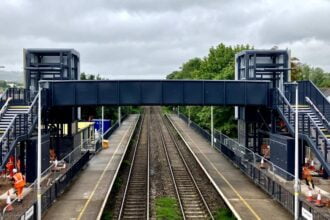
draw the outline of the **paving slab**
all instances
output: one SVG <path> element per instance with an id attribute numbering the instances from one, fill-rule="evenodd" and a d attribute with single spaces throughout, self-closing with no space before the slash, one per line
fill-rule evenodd
<path id="1" fill-rule="evenodd" d="M 195 156 L 202 165 L 215 185 L 216 185 L 238 217 L 242 219 L 265 219 L 269 220 L 276 219 L 292 219 L 293 217 L 288 211 L 275 201 L 260 188 L 257 186 L 225 157 L 221 153 L 214 149 L 212 147 L 207 140 L 190 127 L 180 118 L 174 114 L 168 115 L 177 130 Z"/>
<path id="2" fill-rule="evenodd" d="M 139 115 L 130 115 L 114 133 L 109 137 L 110 146 L 108 149 L 104 149 L 93 157 L 85 170 L 81 172 L 77 178 L 66 191 L 50 208 L 44 215 L 43 219 L 49 220 L 54 219 L 58 220 L 75 219 L 97 219 L 100 215 L 100 210 L 103 209 L 111 188 L 115 179 L 121 163 L 124 157 L 138 120 Z"/>

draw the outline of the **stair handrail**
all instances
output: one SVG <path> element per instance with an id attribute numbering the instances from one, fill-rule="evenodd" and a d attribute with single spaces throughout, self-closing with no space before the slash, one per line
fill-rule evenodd
<path id="1" fill-rule="evenodd" d="M 283 99 L 285 103 L 285 104 L 289 106 L 289 108 L 293 110 L 293 109 L 290 102 L 289 102 L 285 96 L 279 88 L 277 88 L 277 92 L 280 94 Z"/>
<path id="2" fill-rule="evenodd" d="M 311 100 L 310 98 L 306 96 L 305 98 L 306 102 L 310 104 L 316 112 L 321 118 L 324 123 L 325 121 L 325 123 L 329 129 L 330 126 L 330 123 L 326 118 L 320 111 L 317 107 Z"/>
<path id="3" fill-rule="evenodd" d="M 0 142 L 1 144 L 4 138 L 7 134 L 11 128 L 15 121 L 18 115 L 15 115 L 11 121 L 7 128 L 0 138 Z"/>
<path id="4" fill-rule="evenodd" d="M 8 88 L 1 94 L 0 98 L 0 102 L 4 97 L 5 95 L 6 97 L 9 89 Z"/>
<path id="5" fill-rule="evenodd" d="M 30 105 L 27 113 L 25 114 L 29 114 L 36 103 L 39 97 L 39 94 L 37 94 L 34 98 Z"/>
<path id="6" fill-rule="evenodd" d="M 330 142 L 327 138 L 324 133 L 317 125 L 314 119 L 307 113 L 306 115 L 308 116 L 314 125 L 315 127 L 321 135 L 327 142 L 328 143 L 330 143 Z"/>
<path id="7" fill-rule="evenodd" d="M 315 121 L 309 114 L 305 114 L 312 122 L 315 127 L 321 135 L 327 142 L 328 143 L 330 143 L 326 137 L 324 133 L 317 125 Z M 281 95 L 283 100 L 288 107 L 292 112 L 293 113 L 295 114 L 295 110 L 293 109 L 291 104 L 290 103 L 284 95 L 279 89 L 278 87 L 277 90 L 280 95 Z"/>
<path id="8" fill-rule="evenodd" d="M 6 111 L 8 107 L 9 103 L 12 99 L 10 96 L 6 101 L 4 105 L 2 107 L 0 111 L 0 117 L 1 119 L 3 115 Z"/>

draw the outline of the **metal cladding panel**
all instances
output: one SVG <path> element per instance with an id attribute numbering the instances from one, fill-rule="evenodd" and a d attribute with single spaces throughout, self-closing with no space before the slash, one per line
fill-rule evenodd
<path id="1" fill-rule="evenodd" d="M 246 84 L 245 93 L 246 91 L 246 104 L 249 105 L 260 105 L 260 103 L 268 103 L 268 101 L 269 87 L 266 85 L 261 85 L 255 82 L 256 83 L 251 82 Z"/>
<path id="2" fill-rule="evenodd" d="M 159 80 L 150 80 L 142 81 L 127 80 L 123 81 L 49 81 L 52 98 L 52 106 L 72 106 L 95 105 L 237 105 L 235 106 L 255 105 L 268 106 L 268 91 L 270 88 L 270 82 L 265 81 L 261 82 L 249 81 L 209 81 L 197 80 L 193 81 Z"/>
<path id="3" fill-rule="evenodd" d="M 178 104 L 183 104 L 184 100 L 183 99 L 183 81 L 165 81 L 163 84 L 163 96 L 164 104 L 171 105 L 171 104 L 175 104 L 180 105 Z"/>
<path id="4" fill-rule="evenodd" d="M 143 82 L 142 80 L 141 85 L 141 94 L 142 104 L 146 105 L 151 104 L 149 105 L 162 103 L 162 83 L 158 81 L 147 81 Z"/>
<path id="5" fill-rule="evenodd" d="M 205 105 L 216 105 L 220 103 L 225 104 L 225 82 L 219 82 L 206 81 L 204 84 L 204 88 L 205 96 L 204 101 Z"/>
<path id="6" fill-rule="evenodd" d="M 55 83 L 57 84 L 53 84 L 53 94 L 52 92 L 53 98 L 53 104 L 61 106 L 70 105 L 72 105 L 76 103 L 75 96 L 75 84 L 73 83 Z"/>
<path id="7" fill-rule="evenodd" d="M 100 81 L 102 82 L 97 82 L 98 88 L 98 96 L 99 104 L 110 105 L 115 105 L 119 103 L 119 84 L 117 81 L 105 82 L 104 82 Z"/>
<path id="8" fill-rule="evenodd" d="M 137 105 L 141 104 L 141 91 L 140 82 L 136 82 L 122 81 L 120 82 L 119 83 L 119 90 L 120 94 L 119 95 L 120 103 L 124 105 L 127 104 Z"/>
<path id="9" fill-rule="evenodd" d="M 94 101 L 97 100 L 98 96 L 97 92 L 98 92 L 97 88 L 97 84 L 85 82 L 81 82 L 83 83 L 76 84 L 76 93 L 75 91 L 76 97 L 76 104 L 79 105 L 92 105 L 96 102 Z"/>
<path id="10" fill-rule="evenodd" d="M 203 82 L 195 82 L 191 81 L 189 82 L 185 82 L 184 85 L 184 103 L 182 104 L 195 105 L 199 105 L 202 103 L 204 103 L 204 90 L 203 86 L 204 86 Z"/>
<path id="11" fill-rule="evenodd" d="M 246 104 L 246 100 L 245 95 L 246 95 L 245 86 L 246 83 L 242 82 L 243 83 L 236 83 L 241 81 L 235 81 L 237 82 L 232 81 L 234 82 L 226 82 L 225 85 L 225 95 L 226 93 L 225 99 L 226 97 L 225 103 L 229 105 L 244 105 Z"/>

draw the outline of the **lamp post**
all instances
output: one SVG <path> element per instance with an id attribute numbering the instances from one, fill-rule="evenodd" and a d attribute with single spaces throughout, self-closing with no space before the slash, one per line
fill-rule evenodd
<path id="1" fill-rule="evenodd" d="M 38 96 L 38 131 L 37 150 L 37 219 L 40 220 L 41 220 L 41 115 L 41 97 L 42 87 L 41 83 L 39 83 Z"/>
<path id="2" fill-rule="evenodd" d="M 211 106 L 211 146 L 214 147 L 214 125 L 213 110 L 213 106 Z"/>
<path id="3" fill-rule="evenodd" d="M 295 115 L 295 167 L 294 174 L 295 172 L 294 191 L 295 200 L 294 213 L 294 219 L 297 220 L 299 219 L 299 191 L 300 193 L 299 184 L 299 161 L 298 163 L 299 155 L 299 151 L 298 153 L 299 147 L 299 130 L 298 128 L 299 124 L 298 119 L 299 121 L 298 113 L 299 115 L 298 106 L 298 83 L 296 83 L 295 96 L 295 108 L 296 106 Z"/>
<path id="4" fill-rule="evenodd" d="M 104 135 L 104 106 L 102 106 L 102 143 L 103 145 Z"/>

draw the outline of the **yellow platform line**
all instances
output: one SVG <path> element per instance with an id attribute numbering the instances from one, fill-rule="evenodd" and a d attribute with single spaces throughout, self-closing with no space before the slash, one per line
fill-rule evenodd
<path id="1" fill-rule="evenodd" d="M 187 137 L 189 138 L 192 143 L 197 149 L 211 165 L 222 179 L 226 182 L 226 184 L 230 187 L 240 200 L 251 212 L 256 218 L 256 219 L 261 220 L 261 219 L 256 212 L 240 194 L 228 180 L 221 174 L 217 168 L 208 158 L 199 148 L 194 142 L 188 133 L 186 133 Z"/>
<path id="2" fill-rule="evenodd" d="M 127 135 L 127 134 L 130 130 L 131 129 L 127 129 L 126 133 L 123 136 L 117 147 L 110 160 L 107 164 L 101 175 L 98 180 L 92 192 L 88 198 L 85 204 L 79 214 L 77 218 L 77 220 L 80 220 L 82 217 L 89 204 L 97 189 L 105 174 L 110 165 L 116 154 L 124 139 Z"/>

